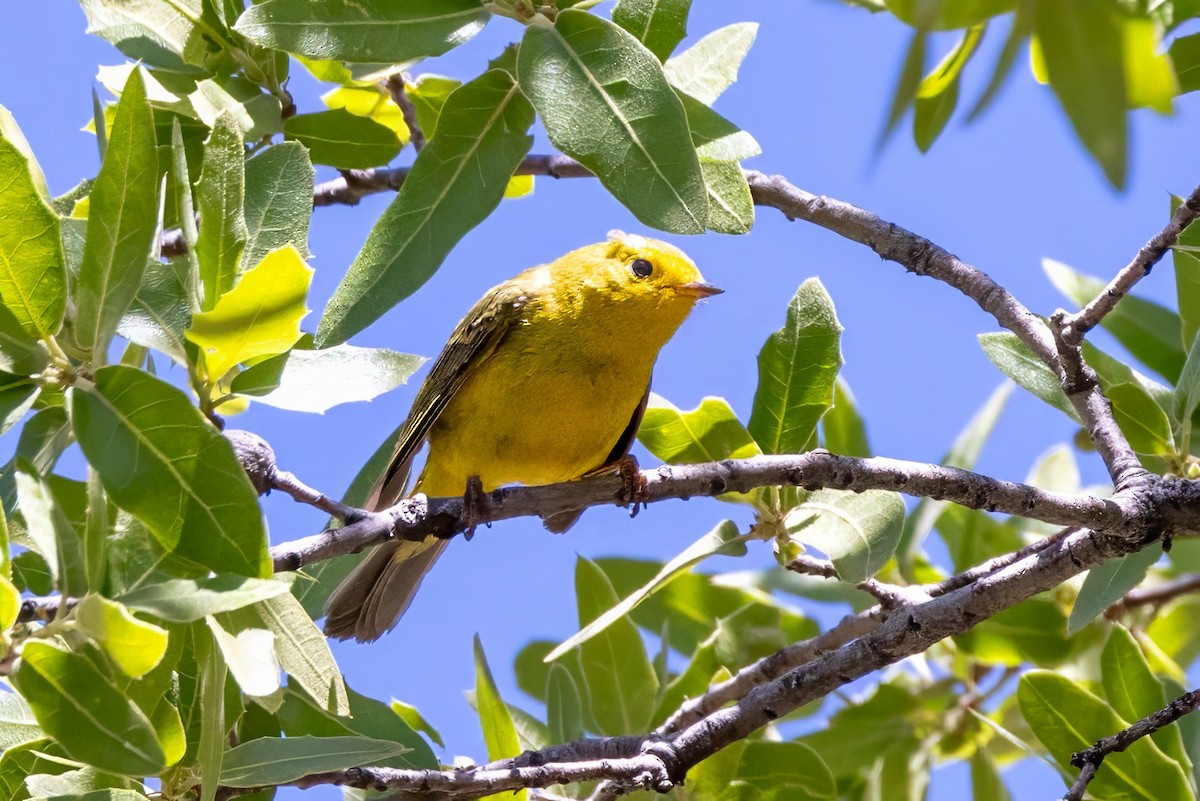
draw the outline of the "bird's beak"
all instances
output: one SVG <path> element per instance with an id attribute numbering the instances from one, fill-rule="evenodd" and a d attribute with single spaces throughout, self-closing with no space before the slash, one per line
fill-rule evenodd
<path id="1" fill-rule="evenodd" d="M 680 293 L 699 299 L 710 297 L 724 292 L 724 290 L 711 284 L 700 282 L 690 282 L 679 285 L 677 288 Z"/>

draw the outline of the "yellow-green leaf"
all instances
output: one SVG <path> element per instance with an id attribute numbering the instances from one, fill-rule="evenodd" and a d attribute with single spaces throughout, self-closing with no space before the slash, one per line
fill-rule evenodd
<path id="1" fill-rule="evenodd" d="M 313 271 L 304 261 L 295 247 L 289 244 L 270 253 L 256 266 L 247 272 L 233 289 L 223 296 L 211 311 L 195 315 L 185 336 L 204 350 L 210 377 L 217 378 L 239 363 L 257 357 L 274 355 L 287 351 L 301 337 L 300 322 L 309 313 L 305 303 Z"/>
<path id="2" fill-rule="evenodd" d="M 88 594 L 76 608 L 76 619 L 81 629 L 94 639 L 122 672 L 133 678 L 139 678 L 159 664 L 166 652 L 168 641 L 168 634 L 166 630 L 154 624 L 135 618 L 124 605 L 95 594 Z"/>

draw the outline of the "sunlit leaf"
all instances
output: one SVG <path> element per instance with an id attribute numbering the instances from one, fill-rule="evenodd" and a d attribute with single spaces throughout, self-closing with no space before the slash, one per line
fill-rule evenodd
<path id="1" fill-rule="evenodd" d="M 480 639 L 477 634 L 474 639 L 474 650 L 476 681 L 475 698 L 483 732 L 483 736 L 489 759 L 496 760 L 516 756 L 521 750 L 511 713 L 500 696 L 486 659 Z M 498 799 L 515 797 L 520 801 L 525 801 L 529 794 L 523 788 L 515 793 L 496 794 L 487 798 Z"/>
<path id="2" fill-rule="evenodd" d="M 75 607 L 75 618 L 81 629 L 97 642 L 117 667 L 132 678 L 140 678 L 160 663 L 167 650 L 168 634 L 166 630 L 156 625 L 137 619 L 121 604 L 96 594 L 89 594 Z"/>
<path id="3" fill-rule="evenodd" d="M 686 35 L 686 24 L 692 0 L 619 0 L 612 12 L 612 21 L 631 33 L 661 61 L 665 60 Z"/>
<path id="4" fill-rule="evenodd" d="M 710 106 L 724 91 L 736 81 L 739 68 L 755 39 L 758 28 L 757 23 L 736 23 L 716 30 L 708 34 L 686 50 L 668 60 L 663 67 L 668 80 L 674 87 Z"/>
<path id="5" fill-rule="evenodd" d="M 825 553 L 832 561 L 843 581 L 855 583 L 861 582 L 875 573 L 890 559 L 899 542 L 904 525 L 904 502 L 897 493 L 874 490 L 857 493 L 823 489 L 815 492 L 787 515 L 786 524 L 790 536 Z"/>
<path id="6" fill-rule="evenodd" d="M 245 179 L 245 155 L 241 131 L 228 113 L 218 117 L 204 148 L 204 160 L 196 191 L 200 223 L 196 249 L 204 292 L 202 309 L 211 311 L 233 287 L 240 272 L 241 258 L 248 237 L 244 211 Z"/>
<path id="7" fill-rule="evenodd" d="M 531 24 L 526 30 L 517 59 L 521 86 L 536 108 L 553 145 L 591 169 L 608 190 L 643 223 L 674 233 L 702 233 L 708 216 L 708 201 L 700 165 L 691 147 L 686 115 L 655 56 L 623 29 L 587 12 L 569 9 L 560 13 L 553 28 Z"/>
<path id="8" fill-rule="evenodd" d="M 286 137 L 304 144 L 313 162 L 345 169 L 364 169 L 385 165 L 399 153 L 402 143 L 393 130 L 371 118 L 359 116 L 341 108 L 327 111 L 293 116 L 283 124 Z"/>

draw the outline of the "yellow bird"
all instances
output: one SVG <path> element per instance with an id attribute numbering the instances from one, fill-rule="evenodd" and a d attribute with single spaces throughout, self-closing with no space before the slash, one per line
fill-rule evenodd
<path id="1" fill-rule="evenodd" d="M 485 492 L 506 484 L 542 485 L 571 480 L 620 462 L 630 449 L 644 411 L 653 367 L 659 352 L 699 300 L 722 291 L 706 283 L 693 262 L 680 250 L 665 242 L 614 231 L 607 241 L 578 249 L 550 263 L 530 269 L 491 289 L 461 320 L 423 383 L 399 435 L 392 459 L 365 504 L 371 511 L 389 507 L 404 496 L 412 459 L 427 439 L 429 446 L 426 464 L 412 491 L 435 497 L 459 495 L 475 477 Z M 394 627 L 448 540 L 431 537 L 421 542 L 395 540 L 378 545 L 332 594 L 327 607 L 326 634 L 339 639 L 375 640 Z M 574 512 L 547 518 L 546 527 L 556 532 L 566 531 L 580 514 Z"/>

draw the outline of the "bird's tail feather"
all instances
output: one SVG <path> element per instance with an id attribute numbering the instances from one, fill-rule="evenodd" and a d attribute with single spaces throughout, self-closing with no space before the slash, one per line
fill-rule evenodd
<path id="1" fill-rule="evenodd" d="M 338 639 L 353 638 L 359 642 L 374 641 L 393 628 L 408 607 L 420 586 L 422 580 L 446 546 L 449 540 L 431 537 L 419 542 L 396 540 L 383 543 L 370 552 L 337 588 L 328 601 L 325 634 Z"/>

